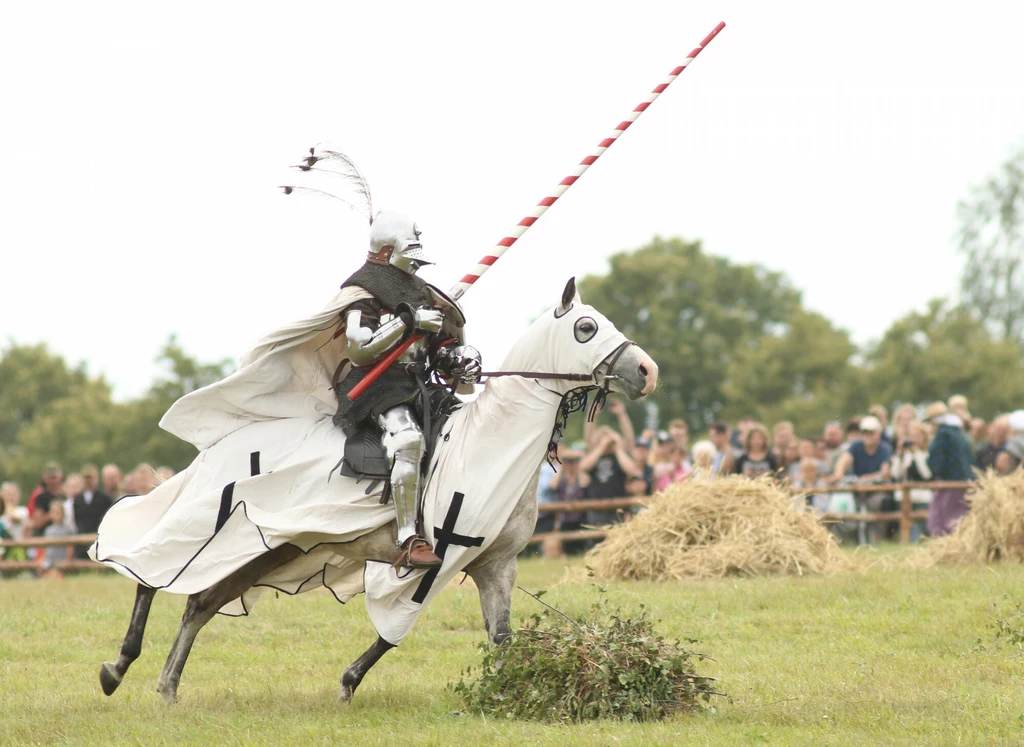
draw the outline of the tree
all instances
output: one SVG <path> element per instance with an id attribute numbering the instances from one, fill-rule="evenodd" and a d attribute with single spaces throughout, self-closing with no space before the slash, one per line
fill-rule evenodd
<path id="1" fill-rule="evenodd" d="M 654 397 L 664 418 L 683 417 L 693 430 L 701 430 L 720 416 L 727 402 L 726 385 L 731 361 L 742 347 L 755 346 L 764 335 L 783 328 L 800 306 L 800 295 L 781 274 L 756 265 L 741 265 L 703 253 L 700 242 L 657 238 L 636 251 L 617 253 L 610 258 L 610 271 L 604 276 L 589 275 L 579 283 L 583 300 L 601 310 L 626 336 L 641 345 L 660 366 L 660 384 Z M 636 422 L 642 422 L 638 409 L 630 408 Z"/>
<path id="2" fill-rule="evenodd" d="M 946 399 L 955 393 L 968 396 L 973 414 L 989 417 L 1017 408 L 1024 399 L 1024 372 L 1021 347 L 1014 341 L 995 337 L 976 311 L 965 306 L 952 306 L 944 299 L 934 299 L 924 312 L 913 312 L 895 321 L 879 342 L 867 353 L 865 375 L 868 389 L 876 400 L 891 405 L 900 402 L 922 403 Z"/>
<path id="3" fill-rule="evenodd" d="M 155 382 L 145 396 L 128 402 L 114 403 L 109 384 L 101 377 L 89 377 L 84 367 L 69 368 L 63 359 L 47 350 L 46 345 L 24 346 L 10 345 L 0 356 L 0 478 L 17 480 L 27 492 L 37 481 L 42 465 L 51 459 L 60 462 L 69 473 L 86 462 L 114 461 L 129 469 L 141 462 L 170 466 L 178 471 L 188 465 L 195 456 L 195 448 L 158 428 L 159 420 L 174 401 L 185 394 L 222 378 L 229 370 L 229 360 L 204 364 L 187 355 L 172 335 L 157 358 L 168 368 L 164 376 Z"/>
<path id="4" fill-rule="evenodd" d="M 820 430 L 825 422 L 842 418 L 865 404 L 859 400 L 858 371 L 851 361 L 857 351 L 846 332 L 836 329 L 823 315 L 798 309 L 783 327 L 737 349 L 730 362 L 724 392 L 727 404 L 722 413 L 731 421 L 749 413 L 769 424 L 785 420 L 792 421 L 797 431 L 803 433 Z"/>
<path id="5" fill-rule="evenodd" d="M 985 184 L 972 190 L 970 199 L 958 205 L 959 230 L 958 237 L 960 250 L 966 257 L 961 280 L 961 292 L 963 300 L 978 311 L 982 320 L 998 328 L 1004 338 L 1020 341 L 1024 335 L 1024 209 L 1024 147 L 1003 165 L 998 174 L 989 178 Z"/>

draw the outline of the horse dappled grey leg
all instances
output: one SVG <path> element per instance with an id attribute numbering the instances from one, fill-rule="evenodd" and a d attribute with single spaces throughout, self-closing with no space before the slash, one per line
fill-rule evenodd
<path id="1" fill-rule="evenodd" d="M 379 637 L 372 646 L 345 670 L 341 682 L 342 686 L 339 698 L 342 702 L 350 702 L 353 695 L 365 675 L 385 653 L 396 646 Z"/>
<path id="2" fill-rule="evenodd" d="M 164 667 L 159 678 L 157 690 L 168 705 L 176 701 L 180 677 L 198 632 L 213 618 L 219 609 L 248 590 L 263 576 L 297 557 L 302 551 L 293 545 L 283 545 L 260 556 L 208 589 L 189 596 L 179 629 Z"/>
<path id="3" fill-rule="evenodd" d="M 101 665 L 100 674 L 101 687 L 105 695 L 109 696 L 117 689 L 130 665 L 137 659 L 141 652 L 141 646 L 150 608 L 156 592 L 154 588 L 139 584 L 128 630 L 119 652 L 119 657 L 115 663 L 106 662 Z"/>
<path id="4" fill-rule="evenodd" d="M 513 557 L 505 560 L 497 559 L 478 568 L 469 569 L 469 573 L 478 588 L 481 606 L 487 632 L 491 641 L 496 644 L 501 644 L 511 635 L 510 618 L 512 593 L 517 575 L 517 560 Z"/>

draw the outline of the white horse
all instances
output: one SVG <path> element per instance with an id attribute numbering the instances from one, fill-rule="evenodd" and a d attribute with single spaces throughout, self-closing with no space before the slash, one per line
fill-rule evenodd
<path id="1" fill-rule="evenodd" d="M 267 586 L 295 593 L 326 585 L 343 601 L 365 588 L 368 610 L 379 635 L 375 643 L 343 672 L 341 700 L 349 701 L 367 671 L 409 631 L 422 609 L 451 578 L 465 569 L 478 587 L 485 625 L 490 639 L 497 644 L 508 638 L 511 598 L 517 573 L 516 558 L 532 536 L 537 517 L 536 486 L 538 468 L 573 406 L 581 406 L 581 393 L 596 390 L 615 392 L 635 400 L 655 390 L 658 372 L 655 362 L 594 309 L 582 303 L 570 279 L 559 304 L 538 319 L 517 342 L 500 369 L 506 376 L 490 378 L 478 398 L 457 410 L 446 424 L 431 459 L 424 496 L 424 528 L 445 562 L 440 570 L 417 571 L 400 576 L 390 565 L 396 559 L 394 514 L 358 482 L 335 475 L 330 488 L 343 504 L 338 511 L 357 514 L 356 530 L 342 535 L 306 528 L 302 537 L 261 530 L 258 510 L 230 496 L 227 505 L 242 509 L 218 518 L 216 535 L 205 541 L 201 549 L 214 555 L 210 568 L 228 568 L 219 580 L 197 591 L 181 585 L 194 556 L 169 578 L 146 579 L 145 572 L 104 556 L 105 522 L 94 550 L 98 558 L 139 581 L 131 622 L 116 662 L 101 665 L 100 678 L 104 694 L 112 694 L 139 653 L 150 606 L 158 588 L 189 595 L 180 627 L 158 682 L 158 691 L 169 704 L 176 699 L 180 677 L 197 633 L 218 611 L 247 613 L 259 592 Z M 193 503 L 180 507 L 189 524 L 164 523 L 136 529 L 146 550 L 178 542 L 167 533 L 189 532 L 207 507 Z M 215 550 L 221 536 L 255 527 L 261 544 L 254 556 Z M 266 484 L 286 491 L 296 478 L 288 467 L 261 469 L 258 450 L 254 472 Z M 119 519 L 116 505 L 107 535 L 130 531 L 134 510 L 146 506 L 145 500 L 126 506 Z M 188 472 L 193 475 L 218 468 L 216 446 L 202 453 Z M 327 420 L 314 425 L 329 439 L 338 439 L 329 455 L 339 455 L 343 437 Z M 171 516 L 179 507 L 170 485 L 167 502 L 161 510 Z M 238 480 L 222 492 L 245 495 L 245 480 Z M 242 429 L 259 433 L 261 423 Z M 196 580 L 211 578 L 199 571 Z"/>

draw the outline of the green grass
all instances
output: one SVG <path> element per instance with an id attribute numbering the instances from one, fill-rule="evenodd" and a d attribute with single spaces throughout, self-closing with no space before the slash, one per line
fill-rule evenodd
<path id="1" fill-rule="evenodd" d="M 168 709 L 155 691 L 156 680 L 180 618 L 184 598 L 158 594 L 151 615 L 143 653 L 112 698 L 102 696 L 97 675 L 100 662 L 114 659 L 128 621 L 135 586 L 119 576 L 87 576 L 56 582 L 0 579 L 0 743 L 143 744 L 556 744 L 863 745 L 1019 744 L 1024 742 L 1024 662 L 1016 647 L 995 636 L 995 621 L 1013 619 L 1014 602 L 1024 598 L 1024 567 L 896 571 L 879 569 L 829 578 L 736 579 L 679 584 L 611 583 L 609 597 L 629 610 L 645 603 L 661 621 L 658 629 L 671 636 L 698 638 L 697 648 L 718 660 L 704 663 L 702 671 L 718 678 L 731 699 L 717 699 L 715 711 L 644 725 L 609 722 L 572 726 L 498 721 L 460 714 L 460 703 L 445 687 L 477 660 L 484 634 L 475 591 L 470 584 L 449 588 L 428 609 L 409 638 L 371 671 L 349 707 L 337 703 L 338 681 L 344 668 L 376 638 L 359 598 L 343 608 L 320 591 L 295 598 L 266 594 L 249 619 L 216 618 L 200 635 L 182 678 L 179 704 Z M 595 595 L 577 564 L 532 560 L 521 564 L 520 583 L 531 590 L 548 589 L 547 600 L 569 613 L 587 611 Z M 513 622 L 536 610 L 536 602 L 516 592 Z"/>

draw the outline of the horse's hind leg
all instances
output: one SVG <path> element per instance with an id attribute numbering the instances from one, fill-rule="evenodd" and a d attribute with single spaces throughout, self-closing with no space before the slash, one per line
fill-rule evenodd
<path id="1" fill-rule="evenodd" d="M 137 659 L 141 652 L 141 646 L 150 608 L 157 589 L 139 584 L 129 627 L 119 653 L 118 660 L 114 663 L 106 662 L 101 665 L 100 674 L 101 687 L 105 695 L 109 696 L 117 689 L 130 665 Z"/>
<path id="2" fill-rule="evenodd" d="M 510 622 L 511 600 L 517 574 L 517 562 L 514 556 L 507 559 L 497 559 L 477 568 L 472 568 L 468 571 L 478 588 L 481 606 L 487 632 L 491 641 L 496 644 L 504 642 L 511 634 Z"/>
<path id="3" fill-rule="evenodd" d="M 159 678 L 157 689 L 168 705 L 176 701 L 180 677 L 198 632 L 213 618 L 219 609 L 251 588 L 261 577 L 298 556 L 302 551 L 291 545 L 283 545 L 258 557 L 208 589 L 189 596 L 184 614 L 167 660 Z"/>
<path id="4" fill-rule="evenodd" d="M 341 682 L 340 701 L 349 702 L 366 673 L 388 651 L 395 646 L 379 636 L 372 646 L 345 670 Z"/>

